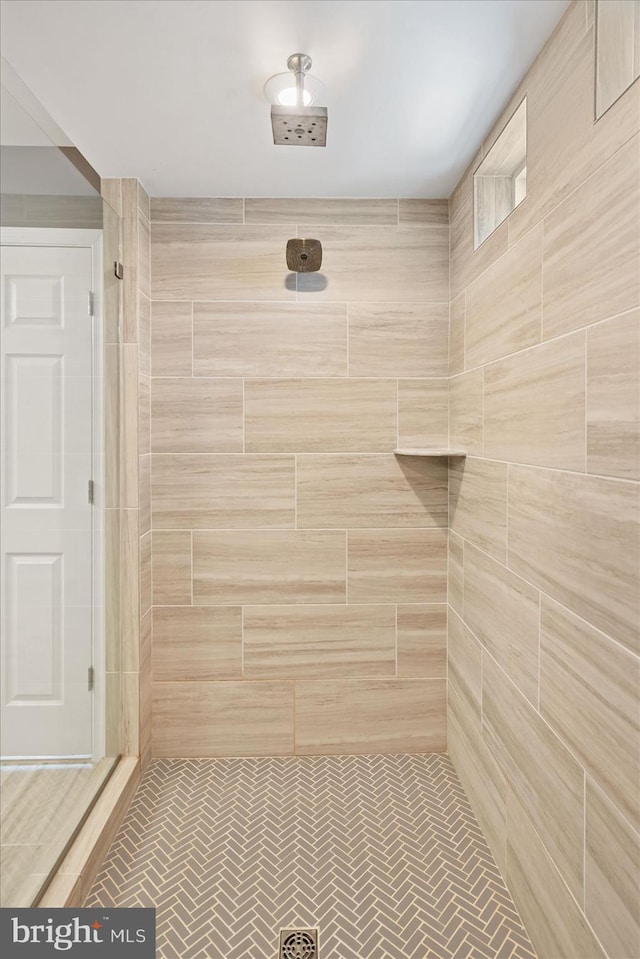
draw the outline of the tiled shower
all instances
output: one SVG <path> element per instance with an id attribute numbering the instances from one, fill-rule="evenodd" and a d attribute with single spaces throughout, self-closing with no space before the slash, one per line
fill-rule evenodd
<path id="1" fill-rule="evenodd" d="M 321 959 L 496 958 L 635 959 L 640 953 L 640 719 L 640 539 L 640 83 L 633 84 L 594 122 L 594 3 L 574 0 L 448 199 L 150 197 L 137 179 L 103 180 L 103 197 L 123 220 L 123 329 L 119 350 L 122 446 L 119 576 L 123 624 L 123 752 L 139 758 L 143 782 L 101 867 L 81 889 L 88 904 L 161 905 L 162 959 L 237 959 L 272 955 L 267 923 L 312 925 L 319 914 Z M 525 97 L 527 112 L 527 198 L 474 250 L 473 174 Z M 291 831 L 305 856 L 331 859 L 330 834 L 338 863 L 374 862 L 361 887 L 348 887 L 359 918 L 347 935 L 335 898 L 312 899 L 329 880 L 320 869 L 291 891 L 286 873 L 297 853 L 277 845 Z M 196 900 L 197 877 L 214 861 L 245 875 L 253 915 L 248 932 L 221 878 L 216 900 Z M 324 253 L 321 273 L 288 274 L 284 259 L 285 242 L 296 235 L 320 238 Z M 419 836 L 443 815 L 432 849 L 442 856 L 442 887 L 422 889 L 411 864 L 427 854 Z M 216 906 L 234 940 L 199 940 L 190 914 Z M 419 920 L 439 931 L 426 943 L 402 911 L 433 904 L 443 909 Z M 402 857 L 406 872 L 385 921 L 382 886 Z M 376 830 L 388 837 L 399 859 L 376 860 Z M 397 449 L 463 451 L 462 455 L 403 455 Z M 173 875 L 188 899 L 185 907 L 165 877 Z M 323 927 L 332 948 L 322 952 Z"/>

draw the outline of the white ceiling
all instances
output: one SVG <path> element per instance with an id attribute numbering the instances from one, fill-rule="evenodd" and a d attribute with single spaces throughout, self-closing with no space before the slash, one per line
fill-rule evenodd
<path id="1" fill-rule="evenodd" d="M 102 176 L 137 176 L 153 196 L 448 196 L 502 108 L 567 7 L 569 0 L 2 0 L 2 53 L 60 126 Z M 271 74 L 286 71 L 287 57 L 297 51 L 313 57 L 312 73 L 324 82 L 329 116 L 327 148 L 274 146 L 263 84 Z"/>

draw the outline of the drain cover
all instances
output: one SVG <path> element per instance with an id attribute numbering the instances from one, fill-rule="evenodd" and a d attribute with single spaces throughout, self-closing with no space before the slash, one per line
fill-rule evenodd
<path id="1" fill-rule="evenodd" d="M 288 929 L 280 931 L 280 949 L 278 959 L 318 959 L 317 942 L 317 929 Z"/>

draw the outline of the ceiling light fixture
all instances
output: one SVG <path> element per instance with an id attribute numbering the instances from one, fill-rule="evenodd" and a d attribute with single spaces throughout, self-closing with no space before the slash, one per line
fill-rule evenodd
<path id="1" fill-rule="evenodd" d="M 312 61 L 308 55 L 297 53 L 288 58 L 287 65 L 290 72 L 277 74 L 271 77 L 264 85 L 264 92 L 268 101 L 277 106 L 310 106 L 315 103 L 321 102 L 324 96 L 324 85 L 319 79 L 308 74 Z"/>

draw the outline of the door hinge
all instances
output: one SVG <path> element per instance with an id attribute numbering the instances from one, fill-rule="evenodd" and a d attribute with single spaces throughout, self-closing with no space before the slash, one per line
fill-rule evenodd
<path id="1" fill-rule="evenodd" d="M 119 280 L 123 279 L 124 272 L 123 265 L 118 261 L 114 261 L 114 274 Z"/>
<path id="2" fill-rule="evenodd" d="M 88 691 L 93 691 L 95 682 L 94 667 L 93 666 L 88 666 Z"/>
<path id="3" fill-rule="evenodd" d="M 94 292 L 88 292 L 88 314 L 90 317 L 94 317 L 94 313 L 95 299 Z"/>
<path id="4" fill-rule="evenodd" d="M 88 500 L 89 504 L 94 504 L 94 483 L 93 479 L 88 479 Z"/>

